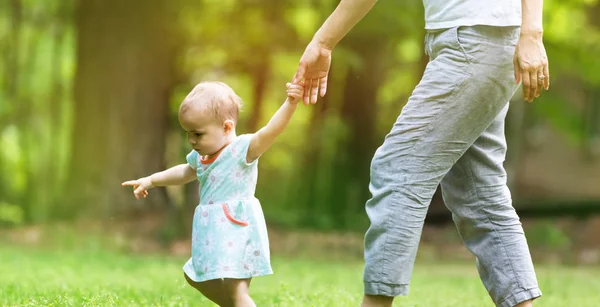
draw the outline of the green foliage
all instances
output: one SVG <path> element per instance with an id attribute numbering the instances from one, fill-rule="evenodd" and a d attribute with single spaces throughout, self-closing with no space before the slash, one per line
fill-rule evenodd
<path id="1" fill-rule="evenodd" d="M 73 0 L 18 0 L 0 2 L 0 157 L 0 202 L 11 205 L 7 215 L 18 221 L 32 222 L 50 219 L 68 191 L 65 184 L 69 169 L 73 117 L 77 116 L 73 106 L 73 86 L 76 76 L 77 53 L 75 40 L 77 11 Z M 261 160 L 261 175 L 257 192 L 263 203 L 267 217 L 275 223 L 298 226 L 308 223 L 306 217 L 313 214 L 311 227 L 332 228 L 331 200 L 334 161 L 341 157 L 353 159 L 352 153 L 344 153 L 346 142 L 354 138 L 346 118 L 341 117 L 347 71 L 352 68 L 363 72 L 366 58 L 355 49 L 369 39 L 389 42 L 391 51 L 384 61 L 385 75 L 377 90 L 377 101 L 363 102 L 377 104 L 376 128 L 372 139 L 381 141 L 421 76 L 423 55 L 423 9 L 421 1 L 379 1 L 371 13 L 351 31 L 335 51 L 326 108 L 301 106 L 286 132 Z M 179 13 L 176 29 L 183 39 L 178 46 L 177 71 L 178 78 L 169 91 L 170 128 L 181 135 L 178 159 L 170 158 L 168 164 L 180 163 L 188 149 L 177 123 L 178 105 L 196 82 L 215 78 L 230 84 L 245 101 L 239 133 L 247 133 L 247 123 L 256 120 L 257 127 L 263 126 L 285 98 L 285 83 L 291 79 L 302 51 L 319 26 L 336 6 L 338 1 L 299 1 L 179 0 L 172 3 Z M 581 146 L 586 137 L 583 127 L 588 119 L 582 106 L 589 99 L 589 92 L 600 86 L 600 33 L 598 0 L 546 0 L 544 10 L 545 39 L 552 77 L 551 92 L 545 93 L 530 110 L 563 133 L 574 146 Z M 314 208 L 308 208 L 305 185 L 299 190 L 300 182 L 311 167 L 316 168 L 316 179 L 309 183 L 314 193 Z M 349 213 L 346 218 L 361 231 L 366 223 L 364 211 Z M 313 151 L 319 151 L 312 164 L 305 163 Z M 16 203 L 20 209 L 16 219 L 13 210 Z M 119 125 L 119 120 L 106 124 Z"/>
<path id="2" fill-rule="evenodd" d="M 23 211 L 21 207 L 17 205 L 1 202 L 0 203 L 0 225 L 6 225 L 17 226 L 22 224 L 24 220 Z"/>
<path id="3" fill-rule="evenodd" d="M 554 221 L 539 221 L 528 228 L 526 232 L 527 234 L 529 244 L 533 247 L 545 247 L 551 249 L 567 250 L 571 245 L 571 240 L 568 234 L 563 231 Z"/>
<path id="4" fill-rule="evenodd" d="M 28 221 L 43 220 L 49 217 L 49 209 L 57 199 L 66 175 L 69 145 L 68 139 L 72 110 L 66 107 L 70 105 L 75 60 L 73 38 L 74 31 L 69 13 L 73 10 L 73 1 L 11 1 L 4 3 L 0 15 L 0 49 L 3 55 L 0 64 L 0 144 L 0 200 L 21 204 L 22 218 Z"/>

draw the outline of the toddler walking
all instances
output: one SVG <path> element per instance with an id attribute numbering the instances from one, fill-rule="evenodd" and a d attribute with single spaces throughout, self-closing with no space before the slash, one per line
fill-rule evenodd
<path id="1" fill-rule="evenodd" d="M 204 82 L 197 85 L 184 100 L 180 107 L 178 117 L 181 126 L 187 133 L 189 143 L 193 149 L 186 157 L 187 162 L 140 179 L 124 182 L 122 186 L 132 186 L 135 198 L 146 197 L 149 189 L 156 186 L 181 185 L 196 179 L 199 181 L 200 201 L 195 210 L 193 221 L 191 257 L 183 267 L 184 275 L 189 284 L 219 306 L 256 306 L 248 293 L 252 277 L 272 274 L 267 229 L 259 200 L 254 196 L 257 179 L 258 159 L 271 145 L 288 124 L 304 92 L 302 84 L 287 84 L 287 99 L 266 125 L 256 133 L 237 135 L 236 128 L 242 100 L 229 86 L 220 82 Z"/>

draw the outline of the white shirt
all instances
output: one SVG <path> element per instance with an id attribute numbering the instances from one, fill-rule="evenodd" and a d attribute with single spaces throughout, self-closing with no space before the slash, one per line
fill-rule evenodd
<path id="1" fill-rule="evenodd" d="M 434 29 L 442 29 L 460 26 L 487 25 L 492 26 L 521 26 L 521 0 L 423 0 L 425 11 L 425 28 L 429 30 Z"/>

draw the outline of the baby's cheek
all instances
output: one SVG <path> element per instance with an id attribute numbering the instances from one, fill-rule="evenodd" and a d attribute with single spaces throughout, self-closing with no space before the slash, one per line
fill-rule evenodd
<path id="1" fill-rule="evenodd" d="M 205 147 L 212 148 L 215 142 L 211 138 L 205 137 L 203 137 L 200 143 L 201 145 Z"/>
<path id="2" fill-rule="evenodd" d="M 220 149 L 217 145 L 218 142 L 217 142 L 213 140 L 206 140 L 203 145 L 203 149 L 204 148 L 209 152 L 214 152 Z"/>

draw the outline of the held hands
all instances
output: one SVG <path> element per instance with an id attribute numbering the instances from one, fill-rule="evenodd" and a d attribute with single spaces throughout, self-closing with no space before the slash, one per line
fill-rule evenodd
<path id="1" fill-rule="evenodd" d="M 305 106 L 309 104 L 309 102 L 314 104 L 317 102 L 318 94 L 322 97 L 326 94 L 329 69 L 331 64 L 331 56 L 332 50 L 315 42 L 310 42 L 300 60 L 298 68 L 293 80 L 293 84 L 297 84 L 304 79 L 304 93 L 303 97 Z"/>
<path id="2" fill-rule="evenodd" d="M 141 195 L 141 197 L 146 198 L 148 194 L 148 190 L 154 187 L 150 179 L 150 177 L 144 177 L 139 179 L 127 181 L 122 183 L 122 186 L 132 186 L 133 188 L 133 192 L 136 199 L 139 199 Z"/>
<path id="3" fill-rule="evenodd" d="M 304 88 L 303 83 L 298 84 L 290 83 L 286 83 L 288 99 L 287 100 L 289 103 L 294 105 L 298 103 L 298 102 L 302 100 L 304 92 Z"/>
<path id="4" fill-rule="evenodd" d="M 548 61 L 542 38 L 542 33 L 522 33 L 516 46 L 514 58 L 513 60 L 516 83 L 523 82 L 523 96 L 525 101 L 532 102 L 534 98 L 539 97 L 542 88 L 548 91 L 550 82 L 549 81 L 550 77 L 548 65 Z"/>

